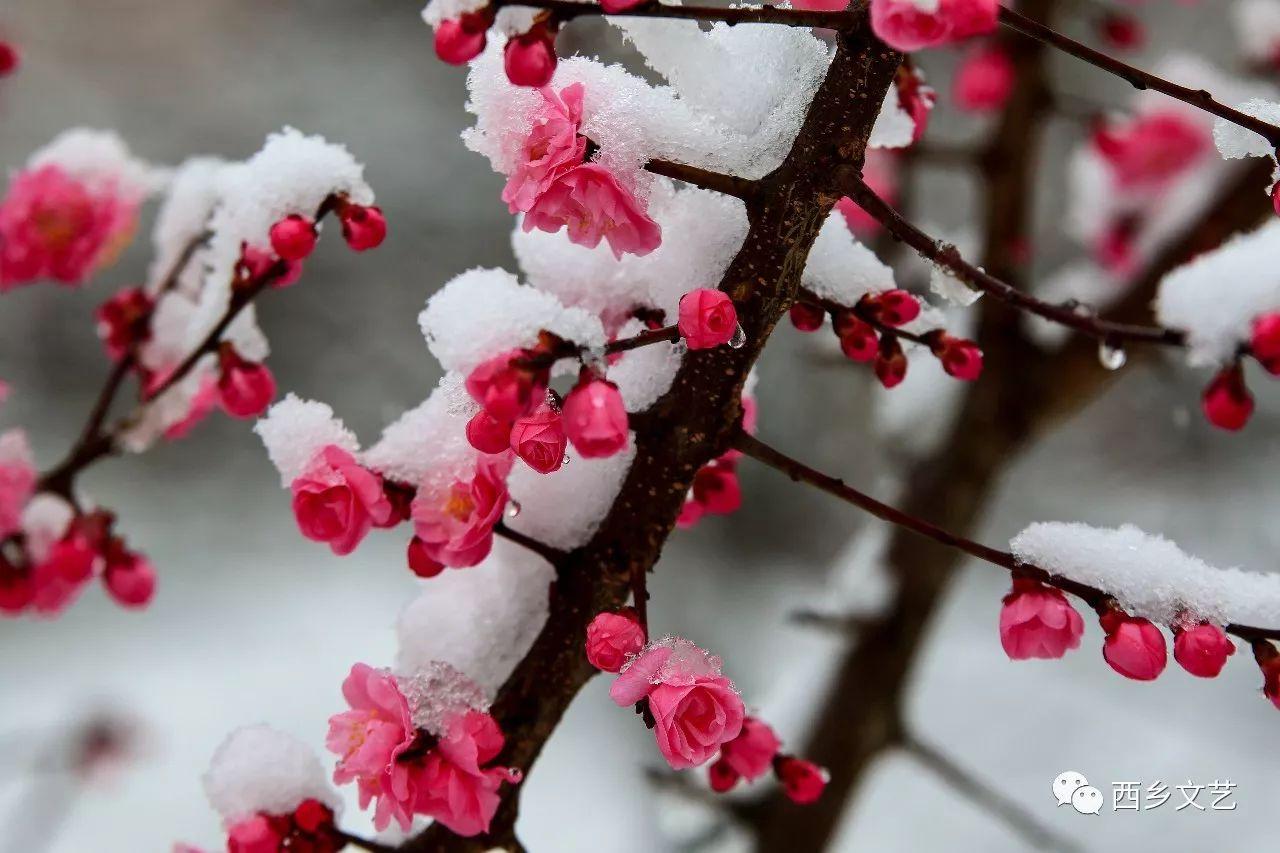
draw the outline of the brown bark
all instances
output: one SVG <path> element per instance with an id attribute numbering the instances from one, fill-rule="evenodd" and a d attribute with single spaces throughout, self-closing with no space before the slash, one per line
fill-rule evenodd
<path id="1" fill-rule="evenodd" d="M 492 710 L 508 740 L 499 762 L 529 771 L 574 696 L 595 672 L 582 653 L 586 626 L 595 613 L 620 606 L 628 594 L 632 573 L 651 571 L 675 522 L 696 470 L 725 451 L 741 417 L 740 396 L 745 379 L 773 328 L 795 298 L 805 261 L 823 220 L 839 197 L 830 184 L 839 166 L 861 167 L 866 142 L 901 57 L 874 40 L 864 8 L 840 36 L 838 50 L 791 151 L 779 169 L 760 181 L 747 203 L 751 229 L 719 286 L 734 299 L 747 341 L 739 350 L 725 347 L 689 353 L 667 394 L 648 411 L 634 418 L 636 455 L 620 493 L 592 540 L 561 560 L 552 594 L 551 616 L 530 651 L 501 690 Z M 520 849 L 514 833 L 520 788 L 507 788 L 488 836 L 462 840 L 436 825 L 401 847 L 410 851 Z"/>

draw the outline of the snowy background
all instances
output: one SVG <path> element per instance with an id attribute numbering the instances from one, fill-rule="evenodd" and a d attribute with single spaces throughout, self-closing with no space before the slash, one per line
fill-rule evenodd
<path id="1" fill-rule="evenodd" d="M 394 654 L 393 620 L 418 583 L 403 567 L 401 536 L 377 535 L 344 560 L 298 536 L 274 471 L 247 425 L 213 417 L 188 440 L 98 467 L 84 481 L 89 491 L 116 509 L 129 538 L 153 557 L 161 576 L 157 600 L 144 614 L 122 612 L 94 587 L 58 621 L 0 623 L 0 852 L 163 851 L 178 838 L 213 847 L 220 835 L 198 779 L 218 741 L 238 724 L 267 721 L 321 747 L 327 717 L 340 707 L 339 683 L 354 660 L 389 665 Z M 154 3 L 143 0 L 4 0 L 0 29 L 25 49 L 24 70 L 0 84 L 0 165 L 11 168 L 68 124 L 118 128 L 141 156 L 168 163 L 197 152 L 243 158 L 284 123 L 343 142 L 363 161 L 392 229 L 382 249 L 360 257 L 324 240 L 300 288 L 262 300 L 260 319 L 275 345 L 270 363 L 282 389 L 322 398 L 365 437 L 426 394 L 439 376 L 413 319 L 427 296 L 445 280 L 474 265 L 512 265 L 500 178 L 456 139 L 464 125 L 462 73 L 436 62 L 415 4 L 401 0 Z M 910 719 L 918 734 L 1087 849 L 1253 850 L 1272 843 L 1280 716 L 1257 692 L 1260 677 L 1243 649 L 1216 683 L 1196 681 L 1174 666 L 1154 685 L 1118 679 L 1099 658 L 1100 630 L 1091 622 L 1082 650 L 1057 663 L 1010 664 L 1000 649 L 994 625 L 1007 577 L 984 564 L 962 569 L 914 675 Z M 1202 375 L 1173 364 L 1131 368 L 1111 393 L 1010 467 L 979 537 L 999 545 L 1032 520 L 1126 521 L 1169 536 L 1210 563 L 1271 570 L 1280 534 L 1271 517 L 1280 492 L 1274 473 L 1280 390 L 1258 384 L 1259 414 L 1242 437 L 1211 432 L 1194 410 Z M 866 521 L 851 510 L 744 463 L 745 508 L 674 536 L 653 582 L 655 631 L 677 631 L 724 656 L 728 673 L 792 746 L 803 742 L 804 713 L 839 651 L 837 641 L 787 618 L 820 596 L 826 574 Z M 645 730 L 611 704 L 599 679 L 582 694 L 526 785 L 520 834 L 533 851 L 656 851 L 672 848 L 660 832 L 684 813 L 644 781 L 659 759 Z M 73 439 L 105 372 L 89 314 L 111 287 L 136 282 L 148 259 L 142 242 L 84 293 L 29 287 L 0 301 L 0 375 L 15 387 L 3 418 L 29 426 L 42 463 L 51 462 Z M 781 328 L 761 367 L 761 434 L 882 494 L 898 462 L 867 435 L 875 395 L 861 370 L 826 366 L 792 330 Z M 837 850 L 1021 850 L 1019 840 L 903 757 L 879 763 L 850 810 Z M 1236 782 L 1236 812 L 1174 811 L 1179 795 L 1157 811 L 1083 816 L 1054 808 L 1049 781 L 1071 768 L 1109 795 L 1112 782 Z M 144 728 L 138 759 L 110 778 L 80 790 L 47 766 L 62 727 L 105 707 L 136 717 Z M 1230 37 L 1216 1 L 1191 9 L 1171 5 L 1151 34 L 1152 44 L 1185 44 L 1224 57 Z M 1122 104 L 1121 90 L 1063 60 L 1065 87 Z M 947 209 L 929 211 L 932 221 L 958 226 L 973 199 L 953 180 Z M 595 47 L 604 28 L 575 25 L 560 47 Z M 1053 245 L 1060 213 L 1049 199 L 1038 224 L 1043 245 Z M 959 135 L 971 128 L 940 114 L 934 132 Z M 945 52 L 927 63 L 939 81 L 953 58 Z M 352 805 L 345 822 L 356 831 L 368 826 Z"/>

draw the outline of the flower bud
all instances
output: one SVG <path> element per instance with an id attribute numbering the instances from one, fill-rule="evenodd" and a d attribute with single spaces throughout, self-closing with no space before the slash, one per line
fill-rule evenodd
<path id="1" fill-rule="evenodd" d="M 697 289 L 684 294 L 679 303 L 678 330 L 691 350 L 709 349 L 728 343 L 734 335 L 737 324 L 736 308 L 728 296 L 719 290 L 709 289 Z"/>
<path id="2" fill-rule="evenodd" d="M 269 236 L 273 251 L 284 261 L 300 261 L 310 255 L 314 249 L 317 241 L 317 235 L 314 224 L 310 219 L 297 214 L 292 214 L 280 220 L 270 227 Z"/>
<path id="3" fill-rule="evenodd" d="M 645 631 L 639 623 L 634 610 L 626 608 L 618 612 L 603 612 L 596 615 L 588 626 L 586 634 L 585 650 L 589 663 L 604 672 L 618 672 L 629 659 L 641 651 L 646 641 Z"/>
<path id="4" fill-rule="evenodd" d="M 275 381 L 269 369 L 263 364 L 248 361 L 239 356 L 230 344 L 224 343 L 219 350 L 220 374 L 217 386 L 220 401 L 224 410 L 231 416 L 244 419 L 256 417 L 266 410 L 276 393 Z"/>
<path id="5" fill-rule="evenodd" d="M 0 77 L 6 76 L 16 71 L 20 64 L 20 55 L 16 47 L 11 43 L 6 41 L 0 40 Z"/>
<path id="6" fill-rule="evenodd" d="M 121 290 L 99 306 L 95 313 L 98 337 L 103 341 L 110 358 L 117 361 L 124 357 L 134 347 L 150 337 L 150 318 L 154 303 L 150 296 L 141 288 L 134 287 Z"/>
<path id="7" fill-rule="evenodd" d="M 492 418 L 509 423 L 522 416 L 544 399 L 549 375 L 548 369 L 530 367 L 519 362 L 530 359 L 535 353 L 527 350 L 512 350 L 487 360 L 473 369 L 466 379 L 465 386 L 468 392 Z"/>
<path id="8" fill-rule="evenodd" d="M 1207 678 L 1216 677 L 1225 665 L 1227 658 L 1235 652 L 1235 647 L 1219 626 L 1204 622 L 1182 630 L 1175 629 L 1174 652 L 1175 660 L 1189 673 L 1195 676 Z"/>
<path id="9" fill-rule="evenodd" d="M 135 608 L 142 607 L 149 603 L 154 594 L 156 585 L 156 574 L 150 562 L 142 555 L 132 552 L 125 552 L 121 559 L 108 561 L 102 578 L 111 597 L 124 607 Z"/>
<path id="10" fill-rule="evenodd" d="M 620 393 L 613 383 L 598 378 L 578 383 L 565 400 L 562 413 L 564 431 L 578 453 L 585 458 L 599 458 L 611 456 L 625 448 L 628 441 L 628 416 Z"/>
<path id="11" fill-rule="evenodd" d="M 846 309 L 836 313 L 834 320 L 835 331 L 839 338 L 841 349 L 845 356 L 857 362 L 864 363 L 873 360 L 879 351 L 879 340 L 873 327 L 858 318 L 850 311 Z"/>
<path id="12" fill-rule="evenodd" d="M 1254 408 L 1254 401 L 1245 384 L 1242 369 L 1238 363 L 1220 371 L 1205 389 L 1202 396 L 1202 410 L 1208 421 L 1215 426 L 1230 431 L 1237 431 L 1244 427 L 1252 415 Z"/>
<path id="13" fill-rule="evenodd" d="M 786 794 L 792 801 L 802 805 L 813 803 L 819 799 L 827 783 L 827 773 L 812 762 L 792 756 L 780 756 L 774 763 L 775 773 L 783 785 Z"/>
<path id="14" fill-rule="evenodd" d="M 792 325 L 798 330 L 804 332 L 812 332 L 822 327 L 825 313 L 821 307 L 810 303 L 802 302 L 796 302 L 791 308 L 789 314 Z"/>
<path id="15" fill-rule="evenodd" d="M 343 238 L 351 249 L 358 252 L 375 248 L 381 244 L 385 238 L 387 230 L 386 220 L 380 208 L 376 206 L 365 206 L 347 203 L 339 208 L 338 213 L 341 225 Z"/>
<path id="16" fill-rule="evenodd" d="M 465 13 L 458 18 L 441 21 L 435 29 L 434 46 L 437 57 L 448 64 L 461 65 L 473 59 L 483 51 L 486 43 L 486 32 L 491 22 L 484 9 L 475 12 Z"/>
<path id="17" fill-rule="evenodd" d="M 899 341 L 892 337 L 882 338 L 874 363 L 874 372 L 884 388 L 891 389 L 895 387 L 904 380 L 907 369 L 907 359 Z"/>
<path id="18" fill-rule="evenodd" d="M 555 34 L 544 21 L 534 24 L 526 33 L 509 39 L 504 50 L 504 66 L 507 77 L 512 84 L 520 86 L 541 87 L 549 84 L 556 67 L 557 60 L 554 46 Z"/>
<path id="19" fill-rule="evenodd" d="M 1004 597 L 999 622 L 1001 644 L 1008 657 L 1013 660 L 1062 658 L 1066 651 L 1079 647 L 1083 631 L 1083 620 L 1061 591 L 1027 577 L 1015 577 L 1011 592 Z"/>
<path id="20" fill-rule="evenodd" d="M 941 333 L 931 341 L 931 351 L 940 361 L 945 372 L 953 377 L 966 381 L 975 381 L 981 374 L 983 367 L 983 353 L 974 342 Z"/>
<path id="21" fill-rule="evenodd" d="M 560 413 L 544 403 L 532 413 L 516 420 L 509 432 L 509 447 L 529 466 L 540 473 L 547 474 L 558 470 L 563 463 L 567 442 Z"/>
<path id="22" fill-rule="evenodd" d="M 1250 346 L 1251 352 L 1257 360 L 1269 373 L 1280 374 L 1280 311 L 1258 316 L 1253 322 Z"/>
<path id="23" fill-rule="evenodd" d="M 495 419 L 482 408 L 468 421 L 465 430 L 468 441 L 472 447 L 481 452 L 489 454 L 502 453 L 510 448 L 512 426 L 511 422 Z"/>
<path id="24" fill-rule="evenodd" d="M 1118 673 L 1128 678 L 1141 681 L 1155 680 L 1167 665 L 1167 649 L 1164 636 L 1154 624 L 1145 618 L 1131 616 L 1112 608 L 1100 617 L 1100 622 L 1107 635 L 1103 647 L 1104 660 Z"/>
<path id="25" fill-rule="evenodd" d="M 711 789 L 718 793 L 725 793 L 732 789 L 741 778 L 739 773 L 735 770 L 723 758 L 712 763 L 708 768 L 709 782 Z"/>
<path id="26" fill-rule="evenodd" d="M 919 300 L 913 294 L 901 289 L 895 289 L 864 297 L 861 302 L 875 319 L 887 326 L 898 327 L 910 322 L 919 316 L 921 308 Z"/>

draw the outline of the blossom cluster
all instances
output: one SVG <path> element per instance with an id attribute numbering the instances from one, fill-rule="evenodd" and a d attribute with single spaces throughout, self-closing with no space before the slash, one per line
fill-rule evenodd
<path id="1" fill-rule="evenodd" d="M 110 511 L 92 506 L 74 487 L 81 458 L 92 445 L 141 451 L 160 438 L 179 439 L 217 406 L 238 419 L 262 414 L 275 395 L 275 382 L 264 362 L 268 346 L 254 319 L 250 302 L 262 289 L 292 286 L 316 241 L 319 217 L 331 213 L 341 222 L 344 240 L 357 252 L 377 246 L 385 235 L 385 222 L 360 174 L 361 168 L 343 148 L 289 129 L 269 137 L 263 149 L 243 164 L 197 157 L 170 171 L 137 161 L 113 132 L 68 130 L 32 156 L 26 168 L 14 174 L 0 205 L 0 290 L 45 279 L 78 286 L 111 261 L 132 235 L 142 200 L 155 191 L 164 195 L 152 236 L 156 254 L 145 284 L 120 289 L 94 312 L 98 334 L 116 371 L 81 442 L 58 468 L 42 479 L 22 430 L 12 429 L 0 436 L 0 612 L 55 615 L 68 605 L 91 578 L 100 577 L 111 596 L 126 607 L 148 604 L 156 586 L 151 562 L 125 545 Z M 135 411 L 111 426 L 105 424 L 111 402 L 128 377 L 137 379 Z"/>

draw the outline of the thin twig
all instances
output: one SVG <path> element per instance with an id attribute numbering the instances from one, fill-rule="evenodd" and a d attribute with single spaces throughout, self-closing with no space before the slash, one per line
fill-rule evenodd
<path id="1" fill-rule="evenodd" d="M 1207 91 L 1182 86 L 1138 68 L 1087 46 L 1038 22 L 1024 16 L 1007 7 L 1001 7 L 999 14 L 1000 23 L 1008 28 L 1069 54 L 1123 79 L 1139 90 L 1151 89 L 1170 96 L 1261 135 L 1274 148 L 1280 148 L 1280 128 L 1219 102 Z"/>
<path id="2" fill-rule="evenodd" d="M 494 533 L 522 546 L 540 556 L 557 568 L 564 561 L 566 554 L 565 552 L 509 527 L 504 522 L 500 522 L 494 526 Z"/>
<path id="3" fill-rule="evenodd" d="M 729 195 L 744 200 L 751 198 L 756 194 L 759 184 L 753 180 L 729 175 L 685 164 L 662 160 L 650 160 L 645 165 L 645 169 L 651 173 L 675 179 L 706 189 Z"/>
<path id="4" fill-rule="evenodd" d="M 927 347 L 931 345 L 926 335 L 943 330 L 937 329 L 919 334 L 906 331 L 899 327 L 891 326 L 876 318 L 874 313 L 860 303 L 850 307 L 821 296 L 806 288 L 799 290 L 799 301 L 819 305 L 825 312 L 850 311 L 858 318 L 884 335 L 889 335 L 913 342 Z"/>
<path id="5" fill-rule="evenodd" d="M 855 12 L 863 3 L 859 0 L 843 11 L 826 12 L 765 6 L 752 8 L 734 8 L 666 5 L 655 1 L 607 14 L 611 17 L 637 17 L 679 19 L 700 21 L 723 22 L 729 24 L 759 23 L 803 27 L 815 27 L 842 29 L 855 23 L 859 19 Z M 495 10 L 507 6 L 525 6 L 549 11 L 557 22 L 565 22 L 581 17 L 606 15 L 601 5 L 573 0 L 492 0 L 489 6 Z"/>
<path id="6" fill-rule="evenodd" d="M 1045 302 L 1018 289 L 966 261 L 955 246 L 931 237 L 909 222 L 879 196 L 857 175 L 851 172 L 841 178 L 842 189 L 865 211 L 884 226 L 891 235 L 914 249 L 921 257 L 941 265 L 957 278 L 971 287 L 1027 312 L 1113 345 L 1130 342 L 1180 347 L 1186 344 L 1185 333 L 1179 330 L 1156 326 L 1147 326 L 1113 322 L 1077 312 L 1070 306 Z"/>
<path id="7" fill-rule="evenodd" d="M 908 734 L 901 736 L 900 747 L 925 767 L 934 773 L 953 790 L 1002 822 L 1034 848 L 1042 850 L 1075 851 L 1080 849 L 1074 842 L 1059 835 L 1039 821 L 1017 802 L 959 765 L 951 758 L 935 748 Z"/>
<path id="8" fill-rule="evenodd" d="M 999 550 L 951 532 L 854 489 L 838 479 L 817 470 L 767 445 L 745 432 L 740 431 L 734 435 L 733 446 L 748 456 L 778 470 L 797 482 L 804 482 L 843 500 L 878 518 L 1007 570 L 1028 576 L 1078 597 L 1096 609 L 1111 597 L 1106 591 L 1063 577 L 1057 576 L 1036 565 L 1020 561 L 1011 553 Z M 1280 639 L 1280 629 L 1228 624 L 1223 630 L 1249 641 L 1260 639 Z"/>

